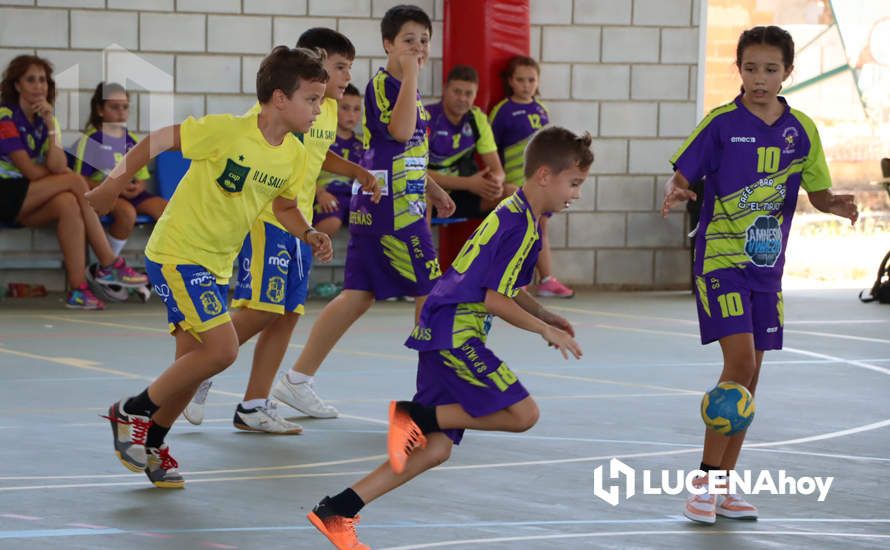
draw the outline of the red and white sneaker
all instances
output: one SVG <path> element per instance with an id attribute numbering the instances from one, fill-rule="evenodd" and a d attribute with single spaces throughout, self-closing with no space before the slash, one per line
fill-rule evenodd
<path id="1" fill-rule="evenodd" d="M 574 296 L 574 291 L 561 282 L 554 276 L 550 276 L 541 280 L 537 287 L 536 294 L 540 297 L 548 297 L 571 298 Z"/>
<path id="2" fill-rule="evenodd" d="M 705 492 L 699 495 L 692 494 L 687 498 L 684 511 L 684 515 L 689 519 L 698 523 L 713 524 L 716 522 L 717 495 L 708 492 L 708 480 L 707 476 L 703 476 L 696 479 L 692 482 L 695 487 L 704 488 Z"/>
<path id="3" fill-rule="evenodd" d="M 747 520 L 757 520 L 758 516 L 758 509 L 738 495 L 730 494 L 728 495 L 719 495 L 717 501 L 716 510 L 716 514 L 720 516 L 732 519 Z"/>

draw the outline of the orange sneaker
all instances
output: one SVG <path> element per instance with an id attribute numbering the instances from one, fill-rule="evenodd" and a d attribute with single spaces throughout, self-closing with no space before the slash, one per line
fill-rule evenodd
<path id="1" fill-rule="evenodd" d="M 391 467 L 394 473 L 401 474 L 404 470 L 408 457 L 416 447 L 426 448 L 427 440 L 420 428 L 411 418 L 406 407 L 395 401 L 391 401 L 389 411 L 388 452 Z"/>
<path id="2" fill-rule="evenodd" d="M 337 515 L 328 504 L 329 497 L 325 497 L 306 517 L 338 550 L 371 550 L 371 547 L 360 542 L 357 535 L 356 527 L 361 517 L 357 515 L 353 518 Z"/>

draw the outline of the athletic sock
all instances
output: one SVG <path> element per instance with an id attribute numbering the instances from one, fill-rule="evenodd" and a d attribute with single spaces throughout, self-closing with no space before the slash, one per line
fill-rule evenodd
<path id="1" fill-rule="evenodd" d="M 423 434 L 442 431 L 437 420 L 435 407 L 428 407 L 412 401 L 400 402 L 407 406 L 410 417 L 418 426 Z"/>
<path id="2" fill-rule="evenodd" d="M 707 463 L 702 462 L 700 465 L 700 469 L 703 471 L 708 473 L 713 470 L 719 470 L 720 468 L 719 466 L 715 466 L 706 464 Z"/>
<path id="3" fill-rule="evenodd" d="M 109 234 L 107 237 L 110 246 L 115 256 L 119 256 L 121 251 L 126 244 L 128 239 L 118 239 L 114 237 Z"/>
<path id="4" fill-rule="evenodd" d="M 160 407 L 153 402 L 151 400 L 148 395 L 148 388 L 147 388 L 138 395 L 127 399 L 123 406 L 124 413 L 151 417 Z"/>
<path id="5" fill-rule="evenodd" d="M 365 504 L 361 497 L 350 488 L 347 489 L 336 495 L 329 500 L 330 505 L 337 515 L 343 516 L 351 518 L 355 517 Z"/>
<path id="6" fill-rule="evenodd" d="M 264 406 L 266 403 L 266 399 L 252 399 L 250 400 L 245 400 L 240 403 L 241 408 L 245 410 L 245 411 L 249 411 L 258 407 Z"/>
<path id="7" fill-rule="evenodd" d="M 310 376 L 296 371 L 289 370 L 286 375 L 289 382 L 293 384 L 306 383 L 311 384 L 314 379 L 314 376 Z"/>
<path id="8" fill-rule="evenodd" d="M 146 447 L 159 448 L 163 443 L 166 436 L 170 429 L 170 427 L 165 427 L 153 422 L 148 430 L 145 445 Z"/>

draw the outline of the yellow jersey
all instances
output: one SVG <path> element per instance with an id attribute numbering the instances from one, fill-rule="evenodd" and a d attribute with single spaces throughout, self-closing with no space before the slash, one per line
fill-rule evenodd
<path id="1" fill-rule="evenodd" d="M 231 275 L 233 261 L 252 225 L 262 211 L 269 209 L 274 198 L 280 196 L 293 201 L 306 178 L 307 150 L 293 134 L 286 135 L 282 144 L 275 146 L 268 143 L 258 127 L 258 114 L 240 116 L 225 114 L 186 119 L 180 126 L 182 155 L 192 162 L 154 229 L 146 247 L 146 255 L 151 261 L 161 264 L 194 264 L 204 266 L 220 280 L 227 280 Z"/>
<path id="2" fill-rule="evenodd" d="M 328 150 L 336 138 L 338 114 L 338 105 L 337 100 L 325 97 L 321 106 L 321 111 L 307 134 L 294 134 L 303 144 L 306 150 L 308 158 L 305 178 L 297 192 L 297 199 L 298 207 L 308 223 L 313 223 L 313 209 L 316 190 L 316 183 Z M 268 222 L 280 228 L 284 229 L 275 216 L 270 206 L 260 214 L 258 221 Z M 260 108 L 259 102 L 250 109 L 247 113 L 258 113 Z"/>

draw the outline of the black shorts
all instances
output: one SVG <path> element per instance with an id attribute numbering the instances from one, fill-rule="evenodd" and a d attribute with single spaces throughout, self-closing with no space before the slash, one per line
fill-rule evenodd
<path id="1" fill-rule="evenodd" d="M 463 190 L 452 191 L 450 195 L 456 206 L 455 213 L 451 216 L 454 218 L 465 218 L 469 219 L 480 218 L 485 218 L 490 211 L 483 211 L 481 208 L 481 197 L 471 192 Z"/>
<path id="2" fill-rule="evenodd" d="M 10 179 L 0 179 L 0 222 L 9 225 L 15 224 L 28 190 L 30 184 L 29 180 L 22 178 L 12 178 Z"/>

